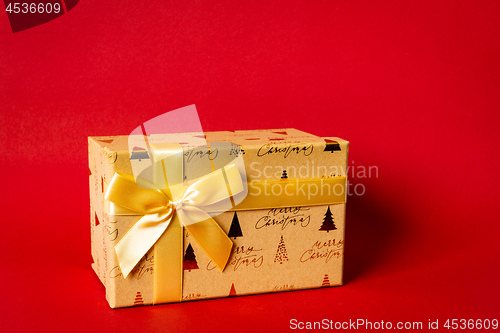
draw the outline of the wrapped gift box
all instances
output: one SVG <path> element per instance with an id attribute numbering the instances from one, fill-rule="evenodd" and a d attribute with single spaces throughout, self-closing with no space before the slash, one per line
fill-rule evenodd
<path id="1" fill-rule="evenodd" d="M 222 272 L 184 227 L 182 231 L 181 260 L 182 283 L 179 301 L 205 299 L 342 285 L 345 220 L 345 181 L 347 166 L 348 142 L 339 138 L 322 138 L 294 129 L 247 131 L 191 133 L 160 135 L 154 140 L 168 142 L 173 138 L 182 145 L 184 179 L 194 179 L 209 173 L 236 155 L 243 158 L 248 188 L 252 192 L 252 182 L 260 182 L 259 192 L 268 191 L 274 202 L 279 202 L 276 207 L 270 207 L 263 192 L 250 209 L 234 209 L 213 215 L 213 219 L 228 236 L 233 244 L 227 264 Z M 155 252 L 152 248 L 142 258 L 126 278 L 122 273 L 115 250 L 118 243 L 140 218 L 137 214 L 117 214 L 105 195 L 115 174 L 133 175 L 133 167 L 151 160 L 151 150 L 141 145 L 130 147 L 130 136 L 108 136 L 104 137 L 89 137 L 89 167 L 92 267 L 105 287 L 107 300 L 112 308 L 161 303 L 155 296 L 155 278 Z M 324 180 L 344 184 L 342 193 L 326 187 Z M 300 190 L 302 199 L 289 201 L 285 191 Z M 193 148 L 192 141 L 202 137 L 209 144 L 204 148 Z M 323 202 L 314 201 L 319 192 L 332 190 L 331 197 L 323 195 Z M 232 145 L 214 148 L 210 145 L 215 142 L 228 142 Z M 206 164 L 200 161 L 210 161 L 211 170 L 206 170 Z M 311 181 L 319 185 L 311 187 Z"/>

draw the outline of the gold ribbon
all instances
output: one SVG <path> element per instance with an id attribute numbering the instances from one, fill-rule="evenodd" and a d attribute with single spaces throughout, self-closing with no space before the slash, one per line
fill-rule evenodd
<path id="1" fill-rule="evenodd" d="M 123 276 L 126 278 L 146 253 L 152 248 L 154 249 L 154 303 L 164 303 L 182 301 L 183 266 L 183 226 L 220 270 L 224 270 L 232 250 L 232 242 L 220 227 L 206 212 L 220 212 L 228 210 L 245 210 L 344 203 L 346 196 L 346 177 L 303 179 L 250 181 L 247 194 L 237 166 L 232 164 L 202 177 L 190 186 L 183 186 L 183 173 L 182 147 L 177 144 L 151 144 L 154 165 L 153 172 L 153 186 L 123 175 L 115 174 L 112 179 L 105 194 L 105 199 L 116 205 L 111 207 L 112 215 L 143 215 L 114 247 Z M 231 197 L 237 202 L 242 201 L 237 198 L 245 195 L 245 199 L 234 208 L 231 203 Z M 163 182 L 162 188 L 154 188 Z"/>
<path id="2" fill-rule="evenodd" d="M 183 186 L 181 181 L 183 173 L 182 164 L 182 146 L 169 144 L 152 146 L 156 165 L 161 162 L 162 168 L 154 167 L 155 186 L 162 179 L 165 183 L 165 188 L 159 189 L 145 188 L 137 185 L 133 179 L 119 174 L 114 174 L 104 198 L 126 210 L 128 215 L 143 215 L 114 247 L 123 276 L 126 278 L 146 253 L 154 246 L 155 263 L 154 270 L 155 278 L 154 303 L 182 301 L 182 286 L 183 226 L 222 272 L 232 250 L 232 242 L 220 227 L 206 212 L 205 207 L 227 206 L 231 195 L 241 193 L 244 189 L 242 179 L 236 165 L 232 164 L 202 177 L 190 186 Z M 168 158 L 168 163 L 163 162 L 164 158 Z"/>
<path id="3" fill-rule="evenodd" d="M 328 205 L 346 203 L 346 177 L 340 175 L 339 177 L 319 178 L 290 179 L 284 180 L 254 180 L 249 182 L 248 187 L 248 193 L 244 199 L 232 210 L 244 210 L 265 209 L 304 206 Z"/>

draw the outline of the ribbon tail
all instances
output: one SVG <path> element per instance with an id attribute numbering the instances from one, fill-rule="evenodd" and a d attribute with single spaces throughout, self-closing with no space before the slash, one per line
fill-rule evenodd
<path id="1" fill-rule="evenodd" d="M 222 273 L 227 263 L 231 253 L 233 243 L 216 221 L 211 218 L 208 214 L 201 210 L 197 209 L 191 209 L 189 210 L 182 210 L 178 212 L 180 219 L 189 233 L 212 261 L 213 261 Z M 186 221 L 200 221 L 191 224 Z M 201 219 L 201 215 L 205 215 L 205 219 Z"/>
<path id="2" fill-rule="evenodd" d="M 144 216 L 137 222 L 132 227 L 122 238 L 115 247 L 115 251 L 117 256 L 120 268 L 124 278 L 126 278 L 144 256 L 153 246 L 166 230 L 172 219 L 172 213 L 171 211 L 165 214 L 149 214 Z"/>
<path id="3" fill-rule="evenodd" d="M 183 246 L 184 232 L 176 213 L 172 219 L 168 228 L 163 235 L 154 246 L 154 304 L 165 303 L 178 302 L 182 301 L 183 267 Z"/>

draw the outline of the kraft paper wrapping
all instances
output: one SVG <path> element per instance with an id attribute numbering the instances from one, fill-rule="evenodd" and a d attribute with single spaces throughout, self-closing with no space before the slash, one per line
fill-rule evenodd
<path id="1" fill-rule="evenodd" d="M 345 203 L 326 206 L 307 206 L 234 212 L 230 211 L 214 216 L 215 220 L 234 242 L 233 250 L 226 268 L 222 274 L 184 230 L 184 254 L 183 301 L 342 285 L 345 215 Z M 149 252 L 125 280 L 121 275 L 114 250 L 115 245 L 137 220 L 137 216 L 112 216 L 103 198 L 109 181 L 115 173 L 132 174 L 131 163 L 140 163 L 140 158 L 149 158 L 139 150 L 129 156 L 127 136 L 89 137 L 89 172 L 91 215 L 92 267 L 106 288 L 106 298 L 112 308 L 152 304 L 154 282 L 153 278 L 154 250 Z M 243 154 L 248 181 L 260 179 L 281 179 L 285 181 L 299 178 L 346 176 L 347 164 L 348 142 L 338 138 L 321 138 L 293 129 L 223 132 L 204 132 L 207 142 L 228 141 L 240 146 L 232 154 Z M 216 164 L 225 165 L 224 154 L 217 154 L 199 149 L 184 155 L 184 172 L 187 177 L 193 177 L 211 170 L 200 170 L 199 159 L 212 158 Z M 187 141 L 200 133 L 182 133 L 174 136 L 184 135 Z M 163 135 L 161 139 L 168 143 L 169 135 Z"/>

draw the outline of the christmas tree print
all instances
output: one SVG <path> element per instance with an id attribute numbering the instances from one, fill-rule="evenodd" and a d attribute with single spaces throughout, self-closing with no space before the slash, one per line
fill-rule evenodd
<path id="1" fill-rule="evenodd" d="M 328 274 L 325 274 L 325 276 L 322 284 L 321 287 L 329 287 L 330 285 Z"/>
<path id="2" fill-rule="evenodd" d="M 236 212 L 235 211 L 233 218 L 228 235 L 228 237 L 234 237 L 235 240 L 238 237 L 243 237 L 238 217 Z"/>
<path id="3" fill-rule="evenodd" d="M 96 211 L 95 214 L 95 226 L 97 226 L 101 223 L 100 222 L 98 218 Z"/>
<path id="4" fill-rule="evenodd" d="M 288 179 L 287 171 L 285 170 L 284 170 L 281 176 L 281 179 Z"/>
<path id="5" fill-rule="evenodd" d="M 132 153 L 130 159 L 131 160 L 136 159 L 140 162 L 143 159 L 149 159 L 149 156 L 147 150 L 143 148 L 136 146 L 135 146 L 132 151 Z"/>
<path id="6" fill-rule="evenodd" d="M 320 229 L 318 230 L 322 231 L 326 231 L 328 232 L 331 230 L 335 230 L 337 229 L 334 223 L 331 211 L 330 210 L 329 205 L 328 208 L 324 218 L 323 223 Z"/>
<path id="7" fill-rule="evenodd" d="M 137 292 L 134 303 L 134 306 L 144 305 L 144 302 L 142 296 L 140 292 Z"/>
<path id="8" fill-rule="evenodd" d="M 283 236 L 281 236 L 281 239 L 279 244 L 278 247 L 274 262 L 279 262 L 281 265 L 284 261 L 288 261 L 288 258 L 286 248 L 284 242 Z"/>
<path id="9" fill-rule="evenodd" d="M 188 270 L 189 272 L 193 269 L 199 269 L 194 252 L 193 248 L 192 247 L 189 243 L 185 253 L 183 263 L 183 268 L 184 270 Z"/>
<path id="10" fill-rule="evenodd" d="M 325 143 L 326 143 L 324 151 L 329 151 L 332 153 L 335 151 L 341 151 L 341 150 L 340 146 L 338 142 L 333 140 L 325 139 Z"/>
<path id="11" fill-rule="evenodd" d="M 234 285 L 234 283 L 232 283 L 228 297 L 235 296 L 237 296 Z"/>

